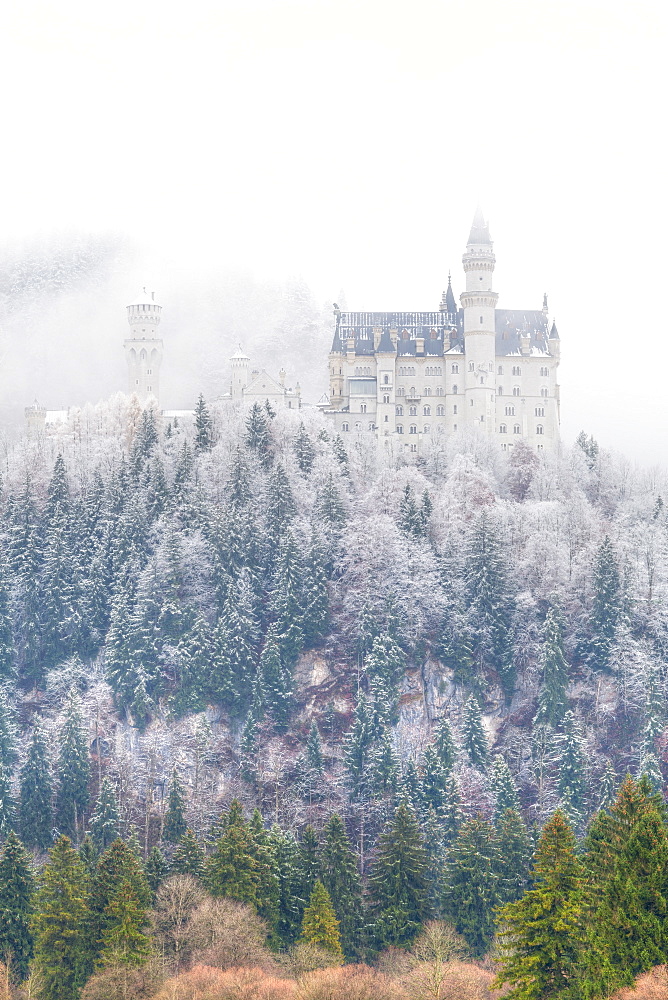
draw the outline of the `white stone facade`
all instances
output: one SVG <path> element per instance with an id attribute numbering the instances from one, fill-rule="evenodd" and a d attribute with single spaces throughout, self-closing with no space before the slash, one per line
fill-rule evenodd
<path id="1" fill-rule="evenodd" d="M 132 336 L 124 341 L 124 346 L 128 368 L 128 391 L 130 395 L 135 394 L 142 402 L 151 397 L 159 401 L 159 377 L 163 354 L 163 341 L 157 334 L 162 307 L 155 302 L 154 293 L 148 293 L 144 290 L 135 303 L 127 306 L 127 316 Z"/>
<path id="2" fill-rule="evenodd" d="M 539 451 L 556 449 L 559 441 L 559 399 L 558 370 L 561 347 L 555 323 L 549 325 L 546 298 L 541 310 L 497 310 L 497 294 L 493 290 L 494 255 L 488 225 L 477 211 L 463 260 L 466 283 L 457 308 L 450 283 L 438 311 L 418 313 L 336 313 L 337 327 L 329 359 L 330 399 L 322 408 L 342 434 L 364 431 L 376 433 L 383 447 L 417 456 L 423 451 L 434 434 L 454 434 L 468 429 L 491 436 L 505 452 L 521 439 Z"/>
<path id="3" fill-rule="evenodd" d="M 264 369 L 251 369 L 251 360 L 240 347 L 230 359 L 231 378 L 229 397 L 233 402 L 243 404 L 268 401 L 273 404 L 291 409 L 301 409 L 301 393 L 299 383 L 293 388 L 285 386 L 286 371 L 282 368 L 276 379 Z"/>

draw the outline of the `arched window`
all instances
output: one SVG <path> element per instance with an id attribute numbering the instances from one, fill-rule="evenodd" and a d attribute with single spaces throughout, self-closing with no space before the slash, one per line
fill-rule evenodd
<path id="1" fill-rule="evenodd" d="M 414 416 L 418 415 L 417 414 L 417 407 L 413 405 L 414 406 L 410 406 L 409 411 L 409 415 Z"/>
<path id="2" fill-rule="evenodd" d="M 541 395 L 544 399 L 548 397 L 548 388 L 546 387 L 541 387 Z"/>
<path id="3" fill-rule="evenodd" d="M 456 374 L 460 373 L 459 372 L 459 365 L 457 364 L 452 364 L 451 367 L 451 373 Z"/>
<path id="4" fill-rule="evenodd" d="M 515 376 L 521 376 L 521 368 L 518 366 L 513 366 L 512 371 L 512 375 Z"/>
<path id="5" fill-rule="evenodd" d="M 361 431 L 362 427 L 361 422 L 356 422 L 355 425 L 355 430 L 357 431 Z"/>
<path id="6" fill-rule="evenodd" d="M 503 366 L 498 366 L 498 373 L 499 375 L 503 375 Z"/>
<path id="7" fill-rule="evenodd" d="M 513 433 L 517 435 L 521 434 L 521 427 L 519 424 L 515 424 L 513 429 Z"/>
<path id="8" fill-rule="evenodd" d="M 469 372 L 473 372 L 474 370 L 474 362 L 469 362 L 468 366 L 468 370 Z"/>
<path id="9" fill-rule="evenodd" d="M 452 393 L 454 394 L 458 394 L 458 387 L 455 383 L 452 388 Z"/>
<path id="10" fill-rule="evenodd" d="M 543 377 L 548 377 L 549 375 L 549 371 L 548 367 L 544 366 L 543 365 L 540 369 L 540 376 Z"/>
<path id="11" fill-rule="evenodd" d="M 412 453 L 416 453 L 417 451 L 417 444 L 411 444 L 410 446 L 410 450 Z"/>
<path id="12" fill-rule="evenodd" d="M 499 395 L 503 395 L 503 388 L 500 384 L 497 388 L 497 394 Z"/>
<path id="13" fill-rule="evenodd" d="M 455 404 L 452 409 L 453 414 L 456 415 L 458 412 L 458 406 L 459 405 Z"/>
<path id="14" fill-rule="evenodd" d="M 360 406 L 360 412 L 362 413 L 366 413 L 367 411 L 367 405 L 366 403 L 362 403 Z"/>
<path id="15" fill-rule="evenodd" d="M 444 416 L 445 414 L 445 409 L 443 405 L 438 405 L 436 411 L 437 416 Z"/>
<path id="16" fill-rule="evenodd" d="M 383 378 L 383 384 L 385 385 L 389 385 L 389 377 L 386 373 Z"/>
<path id="17" fill-rule="evenodd" d="M 413 424 L 411 424 L 409 429 L 409 433 L 412 434 L 417 434 L 417 425 Z"/>
<path id="18" fill-rule="evenodd" d="M 535 407 L 535 416 L 540 417 L 544 417 L 545 415 L 545 408 L 541 406 L 537 407 Z"/>
<path id="19" fill-rule="evenodd" d="M 387 423 L 389 422 L 389 417 L 390 416 L 386 415 L 384 417 L 384 422 Z"/>
<path id="20" fill-rule="evenodd" d="M 543 425 L 539 424 L 538 424 L 536 428 L 536 434 L 538 435 L 542 435 L 544 434 L 544 430 Z"/>
<path id="21" fill-rule="evenodd" d="M 389 395 L 384 395 L 383 398 L 383 403 L 387 403 L 386 404 L 390 402 L 390 398 Z"/>
<path id="22" fill-rule="evenodd" d="M 398 404 L 395 408 L 395 414 L 401 416 L 403 416 L 403 406 Z"/>
<path id="23" fill-rule="evenodd" d="M 430 416 L 431 414 L 431 408 L 428 404 L 423 407 L 423 415 L 426 416 Z"/>
<path id="24" fill-rule="evenodd" d="M 371 432 L 372 431 L 375 429 L 375 424 L 371 421 L 370 423 L 369 421 L 368 428 Z"/>
<path id="25" fill-rule="evenodd" d="M 430 426 L 429 424 L 425 424 L 423 427 L 423 434 L 427 434 L 430 433 Z"/>
<path id="26" fill-rule="evenodd" d="M 398 434 L 403 434 L 403 425 L 397 425 L 396 429 Z"/>
<path id="27" fill-rule="evenodd" d="M 431 387 L 425 387 L 424 390 L 424 395 L 427 396 L 431 396 L 432 392 L 432 391 Z"/>
<path id="28" fill-rule="evenodd" d="M 512 392 L 513 396 L 518 397 L 520 396 L 520 387 L 518 386 L 514 386 Z"/>
<path id="29" fill-rule="evenodd" d="M 506 434 L 507 432 L 507 424 L 503 423 L 499 425 L 499 433 Z"/>
<path id="30" fill-rule="evenodd" d="M 341 426 L 342 426 L 342 431 L 347 432 L 349 431 L 349 426 L 348 422 L 343 422 Z"/>
<path id="31" fill-rule="evenodd" d="M 405 394 L 405 388 L 403 387 L 398 387 L 396 391 L 397 396 L 403 397 Z"/>
<path id="32" fill-rule="evenodd" d="M 506 406 L 505 409 L 505 415 L 508 416 L 514 416 L 515 414 L 515 407 L 513 406 Z"/>
<path id="33" fill-rule="evenodd" d="M 439 396 L 443 396 L 444 394 L 444 387 L 439 385 L 436 389 L 436 395 Z"/>
<path id="34" fill-rule="evenodd" d="M 417 395 L 415 386 L 411 386 L 410 389 L 410 395 L 414 397 Z"/>

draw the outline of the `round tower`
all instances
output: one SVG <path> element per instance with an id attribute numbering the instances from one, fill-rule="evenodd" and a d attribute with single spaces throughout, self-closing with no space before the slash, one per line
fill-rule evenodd
<path id="1" fill-rule="evenodd" d="M 462 260 L 466 279 L 466 289 L 460 297 L 464 315 L 464 332 L 466 367 L 466 425 L 491 434 L 495 431 L 495 400 L 496 384 L 495 363 L 496 359 L 495 312 L 498 295 L 492 289 L 495 258 L 488 225 L 478 207 L 474 218 L 465 253 Z"/>
<path id="2" fill-rule="evenodd" d="M 249 369 L 250 371 L 250 359 L 239 345 L 238 350 L 230 357 L 231 379 L 231 384 L 230 391 L 233 402 L 243 402 L 244 391 L 249 384 L 250 380 Z"/>
<path id="3" fill-rule="evenodd" d="M 163 355 L 163 340 L 157 336 L 157 330 L 160 323 L 162 307 L 155 302 L 155 292 L 147 293 L 146 288 L 127 308 L 127 317 L 131 330 L 131 336 L 123 342 L 128 366 L 128 389 L 130 394 L 135 394 L 143 401 L 150 397 L 159 398 L 159 376 Z"/>

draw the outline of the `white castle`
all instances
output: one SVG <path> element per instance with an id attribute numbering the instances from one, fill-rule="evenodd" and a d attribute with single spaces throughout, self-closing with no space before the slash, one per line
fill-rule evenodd
<path id="1" fill-rule="evenodd" d="M 557 377 L 561 346 L 555 322 L 549 326 L 546 295 L 541 310 L 497 310 L 498 294 L 491 289 L 495 260 L 488 224 L 477 209 L 463 258 L 466 286 L 458 309 L 449 279 L 438 312 L 343 312 L 335 306 L 336 328 L 329 357 L 330 395 L 322 409 L 334 420 L 338 432 L 373 431 L 385 448 L 419 455 L 434 435 L 475 430 L 496 439 L 504 452 L 522 439 L 537 450 L 555 450 L 559 440 L 559 388 Z"/>

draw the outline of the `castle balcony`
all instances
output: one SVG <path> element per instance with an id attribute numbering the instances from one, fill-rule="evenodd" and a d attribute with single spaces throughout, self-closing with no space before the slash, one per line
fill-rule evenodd
<path id="1" fill-rule="evenodd" d="M 421 395 L 416 391 L 411 390 L 407 389 L 404 398 L 408 402 L 419 402 L 421 399 Z"/>

